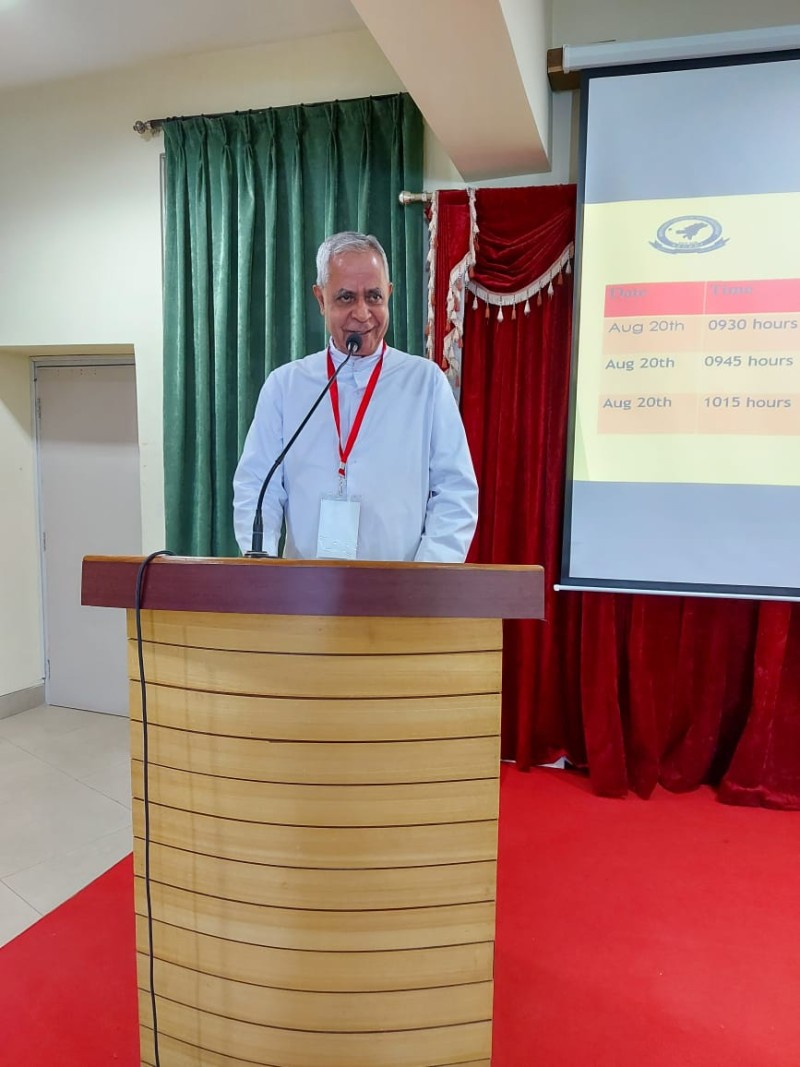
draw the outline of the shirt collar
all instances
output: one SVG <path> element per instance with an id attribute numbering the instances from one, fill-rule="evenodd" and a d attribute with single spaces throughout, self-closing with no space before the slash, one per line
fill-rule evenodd
<path id="1" fill-rule="evenodd" d="M 338 381 L 347 377 L 349 371 L 359 387 L 365 386 L 380 357 L 385 342 L 381 341 L 377 349 L 371 355 L 354 356 L 338 377 Z M 332 338 L 329 338 L 329 348 L 334 365 L 338 367 L 346 357 L 335 345 Z"/>

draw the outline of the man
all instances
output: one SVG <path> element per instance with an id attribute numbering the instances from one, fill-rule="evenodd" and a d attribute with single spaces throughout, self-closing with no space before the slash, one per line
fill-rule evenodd
<path id="1" fill-rule="evenodd" d="M 386 346 L 391 288 L 385 252 L 375 237 L 347 232 L 330 236 L 317 253 L 317 283 L 313 288 L 330 337 L 328 348 L 273 370 L 262 389 L 234 478 L 234 526 L 240 549 L 249 550 L 258 495 L 266 474 L 319 395 L 334 370 L 346 359 L 348 339 L 359 346 L 275 473 L 263 501 L 264 550 L 275 555 L 284 519 L 286 523 L 285 556 L 292 558 L 343 558 L 464 562 L 477 522 L 477 485 L 460 414 L 446 378 L 435 363 Z"/>

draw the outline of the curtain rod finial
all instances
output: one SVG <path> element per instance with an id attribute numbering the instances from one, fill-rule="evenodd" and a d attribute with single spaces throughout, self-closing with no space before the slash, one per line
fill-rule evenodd
<path id="1" fill-rule="evenodd" d="M 143 120 L 139 120 L 134 123 L 133 128 L 134 131 L 141 136 L 149 138 L 160 131 L 160 123 L 156 123 L 151 120 L 141 121 Z"/>
<path id="2" fill-rule="evenodd" d="M 398 198 L 399 202 L 403 207 L 413 203 L 429 203 L 432 199 L 432 194 L 426 192 L 418 193 L 413 193 L 404 190 L 400 192 Z"/>

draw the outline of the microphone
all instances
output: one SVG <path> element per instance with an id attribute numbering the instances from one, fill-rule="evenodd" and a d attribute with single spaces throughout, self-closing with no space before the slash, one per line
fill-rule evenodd
<path id="1" fill-rule="evenodd" d="M 269 553 L 263 551 L 263 524 L 262 505 L 266 491 L 273 477 L 296 440 L 337 378 L 339 373 L 352 356 L 358 353 L 363 342 L 360 333 L 352 332 L 347 335 L 345 342 L 347 355 L 327 381 L 325 386 L 300 424 L 269 470 L 262 484 L 258 498 L 254 518 L 250 550 L 244 554 L 246 558 L 271 558 Z"/>

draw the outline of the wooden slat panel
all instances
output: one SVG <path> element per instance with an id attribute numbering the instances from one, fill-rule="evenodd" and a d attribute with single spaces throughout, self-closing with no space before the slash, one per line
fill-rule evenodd
<path id="1" fill-rule="evenodd" d="M 198 732 L 250 738 L 307 741 L 339 741 L 351 739 L 361 741 L 404 740 L 483 736 L 499 733 L 500 695 L 496 693 L 438 697 L 352 700 L 271 698 L 206 692 L 155 685 L 148 679 L 148 718 L 151 723 Z M 132 719 L 141 720 L 141 699 L 140 682 L 130 682 L 130 711 Z"/>
<path id="2" fill-rule="evenodd" d="M 212 1067 L 253 1067 L 253 1061 L 245 1061 L 237 1058 L 207 1051 L 175 1040 L 160 1034 L 159 1047 L 162 1065 L 168 1063 L 170 1067 Z M 491 1067 L 491 1062 L 488 1058 L 466 1062 L 443 1064 L 435 1064 L 428 1057 L 411 1062 L 406 1060 L 400 1067 Z M 154 1047 L 152 1030 L 142 1027 L 142 1064 L 151 1067 L 155 1065 Z M 351 1067 L 350 1061 L 338 1061 L 334 1066 L 328 1058 L 325 1067 Z M 304 1067 L 317 1067 L 318 1061 L 308 1061 Z M 380 1067 L 390 1062 L 382 1058 Z M 397 1067 L 397 1061 L 393 1059 L 391 1067 Z M 373 1058 L 370 1067 L 376 1067 L 376 1062 Z"/>
<path id="3" fill-rule="evenodd" d="M 165 1035 L 175 1035 L 186 1043 L 224 1055 L 233 1054 L 246 1062 L 274 1067 L 419 1067 L 433 1067 L 489 1058 L 491 1053 L 491 1023 L 487 1021 L 417 1031 L 351 1034 L 311 1033 L 283 1030 L 230 1020 L 161 999 L 158 1003 L 159 1033 Z M 146 1025 L 151 1016 L 149 994 L 139 993 L 140 1017 Z M 152 1047 L 143 1042 L 145 1056 L 151 1055 Z"/>
<path id="4" fill-rule="evenodd" d="M 196 774 L 150 764 L 148 777 L 150 803 L 225 818 L 238 818 L 244 812 L 252 812 L 275 824 L 298 826 L 396 826 L 498 819 L 498 783 L 496 779 L 375 786 L 330 786 L 266 783 Z M 143 763 L 135 759 L 132 763 L 133 796 L 143 799 Z"/>
<path id="5" fill-rule="evenodd" d="M 150 803 L 150 839 L 164 845 L 236 861 L 291 867 L 338 869 L 414 867 L 493 860 L 497 852 L 497 823 L 493 820 L 470 823 L 391 827 L 295 827 L 217 818 L 160 806 Z M 144 803 L 136 799 L 132 810 L 134 835 L 144 837 Z M 251 812 L 256 818 L 261 812 Z"/>
<path id="6" fill-rule="evenodd" d="M 150 684 L 151 887 L 162 1044 L 173 1036 L 172 1049 L 199 1049 L 193 1064 L 230 1061 L 274 1067 L 367 1067 L 441 1067 L 487 1061 L 490 1049 L 499 730 L 500 626 L 465 628 L 468 652 L 456 652 L 422 620 L 349 620 L 271 620 L 196 618 L 149 619 L 149 635 L 169 642 L 144 646 Z M 131 734 L 137 794 L 142 792 L 140 694 L 133 685 Z M 149 996 L 142 1001 L 143 1053 L 147 1061 Z M 136 830 L 143 832 L 141 796 L 133 806 Z M 139 950 L 146 944 L 147 920 L 137 921 Z M 142 874 L 143 845 L 135 841 L 135 869 Z M 141 984 L 149 979 L 149 961 L 140 955 Z M 186 845 L 234 857 L 191 854 Z M 142 881 L 137 877 L 137 907 L 143 908 Z M 135 647 L 130 646 L 131 675 L 137 674 Z M 240 652 L 248 644 L 275 651 Z M 426 652 L 408 656 L 409 644 Z"/>
<path id="7" fill-rule="evenodd" d="M 494 778 L 499 775 L 499 737 L 473 738 L 429 741 L 344 743 L 340 744 L 278 742 L 211 736 L 152 726 L 148 730 L 150 763 L 227 778 L 302 784 L 337 785 L 390 784 Z M 131 757 L 142 760 L 141 730 L 131 725 Z"/>
<path id="8" fill-rule="evenodd" d="M 401 950 L 491 942 L 495 935 L 495 906 L 492 899 L 485 902 L 371 911 L 329 911 L 271 907 L 197 893 L 151 881 L 151 899 L 154 915 L 174 927 L 253 945 L 293 950 L 350 953 Z M 135 880 L 136 911 L 140 916 L 147 915 L 143 879 L 138 876 Z M 229 887 L 232 894 L 242 890 L 241 881 L 231 878 Z M 198 861 L 200 878 L 209 872 L 202 858 Z M 156 860 L 163 857 L 157 846 L 152 849 Z"/>
<path id="9" fill-rule="evenodd" d="M 153 926 L 153 953 L 157 959 L 232 981 L 302 991 L 329 992 L 370 992 L 432 988 L 492 981 L 493 947 L 491 941 L 475 944 L 395 951 L 349 951 L 329 952 L 277 949 L 214 937 L 156 922 Z M 149 954 L 148 926 L 144 916 L 136 916 L 137 944 L 141 952 Z"/>
<path id="10" fill-rule="evenodd" d="M 143 649 L 146 678 L 153 683 L 195 690 L 268 696 L 349 698 L 414 697 L 499 692 L 501 685 L 501 653 L 497 651 L 418 655 L 363 655 L 343 656 L 274 654 L 196 649 L 145 643 Z M 130 678 L 139 678 L 136 642 L 128 641 Z"/>
<path id="11" fill-rule="evenodd" d="M 490 862 L 447 865 L 432 867 L 342 871 L 276 867 L 222 860 L 151 843 L 151 880 L 214 896 L 280 908 L 295 908 L 303 910 L 348 911 L 428 907 L 495 900 L 496 863 Z M 135 871 L 143 874 L 143 845 L 139 839 L 134 839 Z"/>
<path id="12" fill-rule="evenodd" d="M 429 1027 L 448 1026 L 491 1019 L 493 990 L 491 981 L 466 985 L 384 992 L 309 992 L 253 985 L 224 979 L 158 960 L 154 961 L 154 984 L 158 997 L 209 1013 L 264 1027 L 331 1033 L 359 1033 L 380 1030 L 411 1031 Z M 149 990 L 147 959 L 138 958 L 140 991 Z"/>
<path id="13" fill-rule="evenodd" d="M 404 619 L 359 617 L 221 614 L 216 612 L 146 611 L 141 614 L 143 640 L 189 647 L 252 651 L 323 654 L 351 654 L 355 653 L 386 654 L 430 653 L 496 650 L 502 648 L 502 626 L 500 620 L 460 620 L 456 625 L 433 618 Z M 128 638 L 136 638 L 135 614 L 128 613 Z"/>

